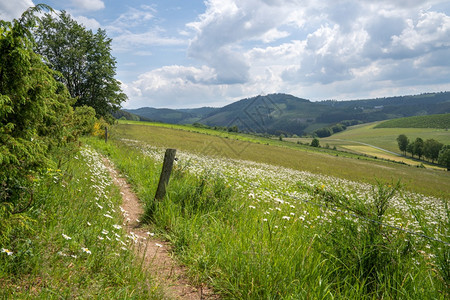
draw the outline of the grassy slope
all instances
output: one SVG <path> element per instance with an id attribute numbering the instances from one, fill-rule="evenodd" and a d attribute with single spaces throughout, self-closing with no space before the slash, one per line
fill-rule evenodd
<path id="1" fill-rule="evenodd" d="M 171 147 L 191 151 L 196 153 L 243 159 L 283 166 L 298 170 L 302 170 L 334 176 L 351 180 L 373 183 L 378 179 L 388 181 L 395 181 L 399 179 L 406 185 L 406 189 L 428 195 L 443 197 L 450 195 L 450 174 L 447 172 L 418 169 L 413 167 L 380 161 L 374 161 L 344 157 L 339 153 L 332 155 L 325 153 L 309 152 L 298 149 L 253 143 L 181 130 L 182 126 L 178 126 L 178 130 L 164 127 L 147 125 L 122 124 L 113 129 L 113 133 L 120 137 L 140 140 L 153 145 L 163 147 Z"/>
<path id="2" fill-rule="evenodd" d="M 376 126 L 379 128 L 433 128 L 448 129 L 450 126 L 450 113 L 446 114 L 441 114 L 422 116 L 416 116 L 404 118 L 395 119 L 382 122 Z"/>

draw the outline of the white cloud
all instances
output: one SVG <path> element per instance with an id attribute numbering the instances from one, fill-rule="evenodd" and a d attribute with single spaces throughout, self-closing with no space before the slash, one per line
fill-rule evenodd
<path id="1" fill-rule="evenodd" d="M 438 0 L 425 1 L 417 0 L 382 1 L 356 0 L 335 1 L 331 0 L 317 1 L 307 0 L 207 0 L 206 9 L 195 21 L 186 25 L 185 37 L 194 32 L 187 51 L 187 56 L 205 66 L 194 69 L 201 73 L 212 74 L 207 81 L 195 82 L 186 79 L 187 73 L 194 71 L 190 68 L 178 66 L 169 70 L 164 67 L 140 77 L 139 82 L 151 83 L 151 94 L 172 99 L 180 99 L 178 92 L 191 92 L 200 99 L 206 99 L 208 95 L 221 96 L 225 99 L 241 98 L 265 92 L 288 92 L 311 99 L 335 99 L 378 96 L 430 91 L 436 89 L 450 88 L 450 15 L 430 9 L 443 1 Z M 147 95 L 142 84 L 140 99 Z"/>
<path id="2" fill-rule="evenodd" d="M 116 51 L 138 51 L 139 47 L 159 46 L 164 45 L 169 46 L 186 44 L 186 41 L 179 39 L 171 37 L 166 37 L 162 36 L 161 30 L 155 28 L 155 30 L 142 33 L 134 33 L 130 31 L 126 31 L 117 36 L 113 37 L 113 46 Z"/>
<path id="3" fill-rule="evenodd" d="M 15 1 L 7 0 L 0 0 L 0 19 L 2 20 L 11 21 L 12 19 L 16 19 L 20 17 L 24 11 L 30 7 L 34 6 L 33 2 L 30 0 L 13 0 Z"/>
<path id="4" fill-rule="evenodd" d="M 72 0 L 72 2 L 73 6 L 79 9 L 89 11 L 95 11 L 103 9 L 105 6 L 104 2 L 101 0 Z"/>
<path id="5" fill-rule="evenodd" d="M 283 30 L 278 30 L 278 26 L 284 23 L 284 17 L 292 5 L 291 1 L 266 1 L 262 3 L 256 0 L 242 1 L 234 1 L 210 0 L 205 3 L 207 7 L 206 12 L 199 16 L 199 20 L 188 24 L 188 27 L 196 31 L 196 35 L 191 41 L 188 51 L 188 55 L 193 58 L 198 59 L 212 67 L 217 71 L 218 78 L 221 82 L 229 84 L 243 83 L 249 80 L 249 64 L 244 59 L 240 45 L 243 41 L 252 40 L 260 40 L 267 43 L 288 36 L 287 32 Z"/>
<path id="6" fill-rule="evenodd" d="M 291 34 L 290 33 L 286 31 L 280 31 L 276 28 L 272 29 L 271 29 L 262 35 L 261 38 L 264 43 L 268 43 L 273 42 L 279 39 L 287 37 Z"/>
<path id="7" fill-rule="evenodd" d="M 407 26 L 399 36 L 393 36 L 392 38 L 394 47 L 398 46 L 402 48 L 402 50 L 408 49 L 412 51 L 418 51 L 421 53 L 425 53 L 437 49 L 450 47 L 450 17 L 442 13 L 430 12 L 425 13 L 421 13 L 417 22 L 415 22 L 411 19 L 407 19 Z"/>
<path id="8" fill-rule="evenodd" d="M 137 80 L 123 87 L 130 99 L 127 104 L 127 107 L 135 107 L 144 106 L 144 103 L 150 103 L 155 106 L 174 107 L 181 106 L 186 107 L 190 105 L 196 105 L 209 102 L 216 97 L 222 98 L 221 88 L 210 84 L 216 81 L 216 75 L 212 69 L 205 66 L 198 68 L 173 65 L 160 68 L 140 75 Z M 170 98 L 170 102 L 166 101 Z"/>
<path id="9" fill-rule="evenodd" d="M 72 14 L 72 16 L 77 22 L 78 23 L 84 25 L 86 28 L 91 30 L 95 32 L 96 31 L 101 27 L 100 23 L 95 19 L 82 16 L 73 16 Z"/>
<path id="10" fill-rule="evenodd" d="M 123 29 L 127 29 L 140 26 L 146 23 L 154 18 L 155 9 L 149 6 L 143 6 L 139 9 L 133 8 L 129 8 L 127 12 L 121 14 L 110 26 L 114 27 L 115 31 L 120 31 Z"/>

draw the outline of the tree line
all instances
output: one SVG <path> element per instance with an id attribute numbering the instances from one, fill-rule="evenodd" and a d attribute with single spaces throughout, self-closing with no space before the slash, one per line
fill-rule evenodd
<path id="1" fill-rule="evenodd" d="M 439 164 L 442 165 L 448 169 L 450 169 L 450 145 L 445 145 L 433 139 L 427 139 L 425 142 L 422 138 L 418 137 L 413 141 L 410 141 L 405 134 L 401 134 L 397 137 L 397 141 L 399 149 L 405 156 L 408 152 L 412 157 L 417 156 L 420 161 L 423 157 L 429 160 L 434 163 L 435 161 Z"/>
<path id="2" fill-rule="evenodd" d="M 111 113 L 119 108 L 121 103 L 126 100 L 126 95 L 122 93 L 119 82 L 115 79 L 115 60 L 111 53 L 111 41 L 101 29 L 94 33 L 76 22 L 64 11 L 57 15 L 49 6 L 41 4 L 27 10 L 21 17 L 10 22 L 0 20 L 0 243 L 9 222 L 21 222 L 17 216 L 31 204 L 27 199 L 31 198 L 33 186 L 48 169 L 57 169 L 76 152 L 79 146 L 78 139 L 80 135 L 101 131 L 101 127 L 112 121 Z"/>

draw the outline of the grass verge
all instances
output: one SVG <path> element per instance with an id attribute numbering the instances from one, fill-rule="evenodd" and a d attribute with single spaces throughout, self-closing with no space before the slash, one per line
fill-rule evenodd
<path id="1" fill-rule="evenodd" d="M 26 212 L 16 215 L 9 215 L 9 219 L 2 219 L 2 228 L 10 226 L 8 238 L 2 241 L 0 257 L 0 299 L 27 299 L 31 298 L 48 299 L 74 298 L 89 299 L 95 298 L 116 299 L 160 299 L 162 294 L 142 267 L 133 252 L 132 243 L 121 226 L 123 218 L 120 208 L 121 196 L 104 169 L 99 156 L 89 148 L 83 148 L 77 155 L 65 156 L 65 163 L 58 169 L 49 169 L 35 179 L 32 205 Z"/>

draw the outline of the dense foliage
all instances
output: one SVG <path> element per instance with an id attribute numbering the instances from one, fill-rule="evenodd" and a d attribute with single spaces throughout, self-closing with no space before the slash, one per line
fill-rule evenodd
<path id="1" fill-rule="evenodd" d="M 402 134 L 397 137 L 398 147 L 399 145 L 399 150 L 403 152 L 406 156 L 407 145 L 408 147 L 409 141 L 406 135 Z"/>
<path id="2" fill-rule="evenodd" d="M 80 152 L 78 137 L 83 134 L 96 134 L 102 122 L 96 118 L 96 111 L 90 106 L 77 106 L 74 111 L 71 105 L 75 102 L 63 83 L 55 80 L 63 76 L 45 64 L 42 56 L 34 52 L 35 44 L 31 30 L 41 22 L 36 13 L 52 9 L 45 5 L 39 5 L 26 11 L 20 19 L 10 22 L 0 21 L 0 299 L 10 299 L 99 298 L 124 299 L 132 297 L 141 299 L 162 298 L 158 289 L 135 259 L 133 252 L 128 251 L 125 232 L 115 225 L 122 222 L 123 217 L 118 207 L 122 199 L 118 191 L 112 187 L 109 178 L 99 166 L 99 157 L 85 149 Z M 110 235 L 116 239 L 121 238 L 121 242 L 109 243 L 110 237 L 98 238 L 99 232 L 107 229 Z M 111 210 L 106 216 L 99 203 Z"/>
<path id="3" fill-rule="evenodd" d="M 443 147 L 442 148 L 439 152 L 438 161 L 438 163 L 446 167 L 449 172 L 450 170 L 450 145 L 447 145 Z"/>
<path id="4" fill-rule="evenodd" d="M 70 125 L 72 121 L 72 109 L 70 105 L 73 101 L 63 84 L 58 82 L 53 77 L 57 74 L 43 63 L 42 57 L 33 51 L 34 44 L 32 35 L 29 29 L 37 24 L 38 20 L 33 13 L 47 6 L 39 6 L 25 12 L 21 19 L 10 22 L 0 21 L 0 28 L 0 182 L 1 186 L 0 191 L 1 218 L 5 220 L 11 215 L 24 210 L 31 193 L 29 189 L 36 175 L 41 171 L 52 165 L 48 155 L 60 149 L 74 137 Z M 1 236 L 6 237 L 5 228 L 0 228 Z"/>
<path id="5" fill-rule="evenodd" d="M 411 143 L 405 134 L 400 134 L 397 138 L 399 149 L 401 151 L 406 155 L 406 152 L 410 153 L 413 158 L 416 154 L 419 160 L 423 156 L 433 162 L 437 161 L 440 165 L 447 167 L 450 165 L 446 158 L 449 154 L 447 153 L 449 146 L 445 146 L 441 143 L 433 139 L 428 139 L 425 141 L 419 137 L 412 142 Z"/>
<path id="6" fill-rule="evenodd" d="M 51 67 L 60 72 L 55 78 L 66 85 L 72 97 L 77 99 L 75 106 L 87 105 L 94 108 L 98 116 L 108 117 L 114 111 L 120 108 L 121 103 L 127 99 L 126 95 L 121 91 L 120 82 L 115 79 L 116 60 L 111 54 L 111 39 L 107 37 L 104 30 L 99 29 L 95 34 L 71 18 L 64 10 L 57 18 L 51 14 L 47 14 L 43 17 L 41 26 L 35 32 L 37 43 L 37 52 L 43 55 Z"/>

